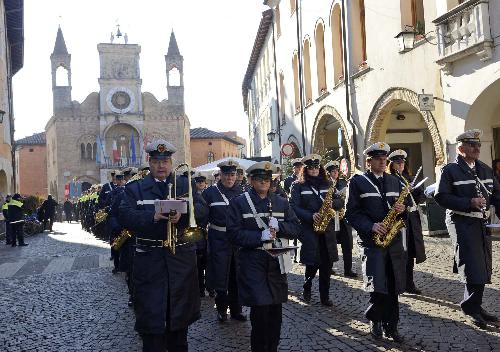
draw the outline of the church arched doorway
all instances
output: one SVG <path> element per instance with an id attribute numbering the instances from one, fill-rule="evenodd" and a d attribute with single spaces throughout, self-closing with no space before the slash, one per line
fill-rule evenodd
<path id="1" fill-rule="evenodd" d="M 327 160 L 338 160 L 345 159 L 348 164 L 348 170 L 352 173 L 355 164 L 354 153 L 347 131 L 346 126 L 339 113 L 333 107 L 326 105 L 321 108 L 317 115 L 312 134 L 312 152 L 319 154 Z"/>
<path id="2" fill-rule="evenodd" d="M 92 185 L 88 182 L 84 181 L 83 183 L 82 181 L 81 188 L 82 192 L 84 192 L 91 188 Z"/>
<path id="3" fill-rule="evenodd" d="M 499 79 L 486 88 L 478 97 L 471 106 L 465 122 L 464 130 L 479 128 L 484 132 L 481 141 L 482 145 L 480 159 L 490 166 L 493 159 L 500 159 L 500 102 L 498 98 L 498 93 L 500 90 L 500 79 Z"/>
<path id="4" fill-rule="evenodd" d="M 435 182 L 435 169 L 444 164 L 445 160 L 443 144 L 432 112 L 419 111 L 418 96 L 415 92 L 401 88 L 395 88 L 387 91 L 377 102 L 370 115 L 365 138 L 365 147 L 378 141 L 383 141 L 391 145 L 391 150 L 402 149 L 409 153 L 407 162 L 411 173 L 415 173 L 422 165 L 422 175 L 429 177 L 427 184 Z"/>
<path id="5" fill-rule="evenodd" d="M 123 123 L 118 123 L 111 126 L 104 134 L 104 161 L 107 167 L 117 167 L 138 166 L 141 162 L 141 142 L 138 131 L 131 125 Z"/>

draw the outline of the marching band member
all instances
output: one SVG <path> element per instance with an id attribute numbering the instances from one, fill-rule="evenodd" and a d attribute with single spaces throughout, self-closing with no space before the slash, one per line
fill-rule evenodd
<path id="1" fill-rule="evenodd" d="M 207 243 L 206 234 L 207 236 L 206 228 L 203 228 L 204 237 L 199 241 L 196 244 L 197 265 L 198 269 L 198 283 L 199 287 L 200 297 L 205 297 L 206 282 L 205 281 L 205 271 L 207 267 Z M 195 172 L 193 180 L 196 194 L 200 195 L 200 199 L 203 203 L 205 202 L 202 196 L 201 196 L 203 192 L 207 187 L 206 177 L 199 172 Z"/>
<path id="2" fill-rule="evenodd" d="M 368 171 L 361 175 L 355 175 L 349 180 L 346 208 L 346 220 L 358 233 L 358 243 L 361 248 L 363 275 L 365 290 L 370 293 L 369 307 L 365 312 L 366 318 L 370 320 L 372 336 L 377 339 L 382 338 L 382 329 L 386 337 L 392 338 L 395 342 L 401 342 L 402 338 L 397 329 L 399 318 L 398 294 L 404 293 L 405 287 L 405 270 L 406 262 L 402 239 L 399 233 L 386 248 L 377 246 L 374 240 L 374 232 L 384 237 L 390 229 L 382 222 L 392 208 L 398 214 L 405 212 L 405 204 L 396 203 L 402 189 L 400 182 L 396 177 L 385 173 L 387 157 L 390 149 L 388 144 L 379 142 L 368 147 L 364 152 L 367 158 Z"/>
<path id="3" fill-rule="evenodd" d="M 446 222 L 455 252 L 453 272 L 460 274 L 461 281 L 465 283 L 464 298 L 460 304 L 463 312 L 472 323 L 481 328 L 486 328 L 487 322 L 497 322 L 498 318 L 482 308 L 482 300 L 485 284 L 491 283 L 492 267 L 492 247 L 491 232 L 486 226 L 489 216 L 489 209 L 492 204 L 495 208 L 497 216 L 500 216 L 500 186 L 489 166 L 479 160 L 481 144 L 480 138 L 482 134 L 482 130 L 474 129 L 465 132 L 456 137 L 458 154 L 456 160 L 443 168 L 435 196 L 436 201 L 443 207 L 447 209 Z"/>
<path id="4" fill-rule="evenodd" d="M 303 166 L 302 159 L 300 158 L 296 158 L 291 160 L 293 170 L 293 174 L 286 177 L 283 183 L 284 185 L 284 189 L 287 194 L 290 194 L 291 187 L 293 183 L 294 182 L 298 179 L 300 172 Z"/>
<path id="5" fill-rule="evenodd" d="M 250 307 L 251 333 L 251 351 L 276 351 L 279 345 L 282 317 L 282 303 L 287 302 L 288 290 L 286 271 L 291 267 L 291 261 L 289 256 L 272 256 L 265 250 L 273 247 L 273 241 L 277 238 L 292 239 L 301 231 L 298 220 L 286 199 L 269 192 L 273 171 L 275 167 L 271 162 L 259 162 L 246 169 L 250 179 L 251 188 L 243 194 L 231 199 L 227 219 L 227 234 L 233 244 L 240 247 L 238 254 L 239 261 L 238 270 L 238 292 L 241 304 Z"/>
<path id="6" fill-rule="evenodd" d="M 408 196 L 411 206 L 408 206 L 405 221 L 407 248 L 406 285 L 406 292 L 414 294 L 422 294 L 421 290 L 417 288 L 414 282 L 414 264 L 422 263 L 426 260 L 425 247 L 420 216 L 417 205 L 426 200 L 422 188 L 413 189 Z M 411 177 L 406 167 L 406 163 L 407 153 L 403 150 L 399 149 L 390 153 L 388 157 L 389 161 L 389 173 L 401 179 L 403 187 L 406 183 L 405 182 L 411 183 Z"/>
<path id="7" fill-rule="evenodd" d="M 311 294 L 312 282 L 319 268 L 319 290 L 321 303 L 326 306 L 332 306 L 333 304 L 329 297 L 330 279 L 333 263 L 338 260 L 337 243 L 334 229 L 331 222 L 325 233 L 318 234 L 313 230 L 314 223 L 319 221 L 322 217 L 318 213 L 322 206 L 324 198 L 330 187 L 330 183 L 327 178 L 325 169 L 320 164 L 321 156 L 314 154 L 306 155 L 302 160 L 304 166 L 301 170 L 298 180 L 292 185 L 291 191 L 290 204 L 294 211 L 297 215 L 301 222 L 303 230 L 299 236 L 302 245 L 301 249 L 300 262 L 306 265 L 305 274 L 305 282 L 303 286 L 303 297 L 306 302 L 311 301 Z"/>
<path id="8" fill-rule="evenodd" d="M 234 159 L 228 159 L 216 165 L 220 168 L 220 180 L 216 183 L 205 190 L 202 195 L 209 209 L 208 224 L 208 241 L 209 261 L 208 266 L 209 286 L 217 291 L 215 300 L 217 311 L 217 317 L 220 323 L 227 321 L 227 310 L 229 306 L 231 318 L 240 321 L 245 321 L 246 317 L 242 313 L 242 306 L 238 302 L 238 296 L 236 278 L 236 250 L 229 241 L 226 231 L 226 215 L 228 206 L 231 199 L 242 193 L 241 186 L 236 184 L 236 170 L 239 165 Z"/>
<path id="9" fill-rule="evenodd" d="M 124 173 L 120 170 L 116 170 L 114 176 L 115 182 L 115 186 L 108 196 L 110 205 L 109 206 L 110 208 L 108 214 L 107 221 L 106 219 L 109 235 L 110 233 L 110 244 L 112 244 L 114 240 L 120 233 L 123 229 L 119 222 L 118 216 L 119 210 L 119 206 L 122 198 L 121 195 L 124 191 L 124 187 L 126 182 Z M 111 248 L 111 252 L 112 254 L 114 267 L 111 273 L 115 274 L 119 272 L 120 268 L 120 252 Z"/>
<path id="10" fill-rule="evenodd" d="M 134 303 L 136 315 L 135 328 L 143 338 L 143 351 L 188 351 L 187 334 L 188 326 L 200 317 L 200 300 L 198 289 L 195 245 L 190 243 L 179 243 L 175 249 L 175 254 L 165 247 L 165 239 L 169 222 L 175 225 L 179 233 L 188 225 L 187 216 L 177 212 L 173 215 L 163 214 L 155 211 L 154 201 L 160 199 L 166 199 L 173 185 L 178 196 L 188 194 L 188 181 L 180 176 L 175 179 L 172 173 L 172 154 L 177 150 L 165 140 L 159 139 L 153 141 L 146 146 L 146 151 L 149 155 L 150 174 L 140 180 L 129 182 L 126 186 L 124 198 L 120 206 L 119 215 L 121 225 L 135 233 L 136 244 L 133 263 Z M 203 217 L 204 208 L 194 202 L 197 218 Z M 198 199 L 193 196 L 194 201 Z"/>
<path id="11" fill-rule="evenodd" d="M 339 230 L 336 234 L 337 242 L 340 242 L 342 252 L 344 268 L 344 277 L 356 278 L 357 274 L 352 271 L 352 254 L 353 244 L 352 229 L 346 222 L 344 218 L 339 220 Z M 340 163 L 337 161 L 331 161 L 323 166 L 327 172 L 330 179 L 335 186 L 336 191 L 334 197 L 337 201 L 333 203 L 333 208 L 338 212 L 342 210 L 345 206 L 345 194 L 347 182 L 344 178 L 340 177 Z"/>

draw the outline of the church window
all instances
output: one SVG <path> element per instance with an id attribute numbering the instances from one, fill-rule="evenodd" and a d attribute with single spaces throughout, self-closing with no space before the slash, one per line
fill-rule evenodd
<path id="1" fill-rule="evenodd" d="M 35 149 L 31 148 L 30 147 L 29 152 L 34 152 L 34 150 Z"/>
<path id="2" fill-rule="evenodd" d="M 85 148 L 85 144 L 83 142 L 80 147 L 81 149 L 81 158 L 82 160 L 86 158 Z"/>
<path id="3" fill-rule="evenodd" d="M 56 86 L 69 86 L 68 77 L 68 73 L 67 69 L 62 66 L 59 66 L 56 71 Z"/>
<path id="4" fill-rule="evenodd" d="M 98 154 L 97 145 L 96 141 L 93 145 L 93 160 L 97 160 L 97 152 Z"/>
<path id="5" fill-rule="evenodd" d="M 169 71 L 168 76 L 168 85 L 171 86 L 180 86 L 180 71 L 175 67 L 174 67 Z"/>
<path id="6" fill-rule="evenodd" d="M 86 147 L 86 159 L 91 160 L 92 158 L 92 146 L 89 142 Z"/>
<path id="7" fill-rule="evenodd" d="M 208 145 L 212 145 L 212 142 L 208 142 Z"/>

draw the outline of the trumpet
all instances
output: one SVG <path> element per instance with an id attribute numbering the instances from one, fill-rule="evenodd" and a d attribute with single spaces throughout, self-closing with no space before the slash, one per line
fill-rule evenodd
<path id="1" fill-rule="evenodd" d="M 178 170 L 182 167 L 187 167 L 188 175 L 188 201 L 189 223 L 187 228 L 183 229 L 180 236 L 177 229 L 170 219 L 176 213 L 174 212 L 169 214 L 169 218 L 167 226 L 166 240 L 164 242 L 164 247 L 168 248 L 171 252 L 171 253 L 175 255 L 175 249 L 179 239 L 182 240 L 182 244 L 194 243 L 204 238 L 202 229 L 197 226 L 194 213 L 194 205 L 192 192 L 191 169 L 188 165 L 184 163 L 177 166 L 174 170 L 174 183 L 176 179 Z M 169 191 L 167 199 L 177 199 L 177 197 L 175 185 L 169 184 Z M 172 193 L 172 187 L 174 188 Z"/>

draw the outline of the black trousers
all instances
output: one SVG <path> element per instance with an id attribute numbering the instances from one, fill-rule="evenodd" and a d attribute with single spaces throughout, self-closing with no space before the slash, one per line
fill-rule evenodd
<path id="1" fill-rule="evenodd" d="M 326 300 L 329 298 L 330 280 L 331 272 L 333 264 L 329 257 L 325 236 L 319 236 L 319 246 L 320 262 L 319 266 L 306 265 L 304 289 L 306 290 L 310 290 L 312 286 L 312 281 L 316 275 L 319 268 L 319 284 L 320 300 Z"/>
<path id="2" fill-rule="evenodd" d="M 5 222 L 6 230 L 6 244 L 11 244 L 13 242 L 12 238 L 12 234 L 11 225 L 8 221 Z"/>
<path id="3" fill-rule="evenodd" d="M 276 305 L 252 306 L 250 312 L 250 319 L 252 328 L 251 333 L 251 351 L 256 352 L 270 352 L 277 351 L 279 344 L 282 320 L 282 304 L 274 304 Z"/>
<path id="4" fill-rule="evenodd" d="M 464 291 L 464 298 L 460 304 L 462 309 L 465 314 L 471 314 L 480 313 L 485 285 L 483 284 L 466 284 Z"/>
<path id="5" fill-rule="evenodd" d="M 200 293 L 204 293 L 206 287 L 205 278 L 205 271 L 207 267 L 207 253 L 206 249 L 197 249 L 196 252 L 197 257 L 198 279 Z"/>
<path id="6" fill-rule="evenodd" d="M 365 312 L 365 317 L 370 320 L 376 322 L 382 322 L 387 328 L 392 329 L 396 328 L 399 320 L 399 309 L 398 296 L 395 290 L 395 278 L 391 260 L 389 256 L 387 256 L 386 267 L 386 274 L 388 294 L 377 292 L 370 292 L 369 306 Z"/>
<path id="7" fill-rule="evenodd" d="M 21 222 L 20 223 L 16 223 L 10 224 L 11 228 L 11 242 L 12 244 L 16 244 L 16 238 L 18 244 L 24 244 L 24 235 L 23 228 L 24 224 L 25 223 Z"/>
<path id="8" fill-rule="evenodd" d="M 47 229 L 47 221 L 49 224 L 49 230 L 52 231 L 52 228 L 54 220 L 55 215 L 50 215 L 52 216 L 46 217 L 44 218 L 43 223 L 44 229 Z"/>
<path id="9" fill-rule="evenodd" d="M 406 267 L 406 289 L 415 287 L 414 278 L 414 271 L 415 259 L 413 258 L 408 257 Z"/>
<path id="10" fill-rule="evenodd" d="M 337 234 L 337 237 L 341 245 L 342 254 L 343 258 L 344 269 L 344 273 L 352 272 L 352 254 L 353 242 L 352 233 L 348 229 L 343 219 L 340 223 L 340 230 Z"/>
<path id="11" fill-rule="evenodd" d="M 187 335 L 188 329 L 186 328 L 181 330 L 175 331 L 167 331 L 163 334 L 142 334 L 143 346 L 143 352 L 162 352 L 167 351 L 172 352 L 180 351 L 178 352 L 188 351 L 188 346 Z"/>
<path id="12" fill-rule="evenodd" d="M 229 307 L 231 315 L 236 315 L 242 313 L 242 306 L 238 302 L 238 290 L 236 276 L 236 268 L 234 255 L 232 256 L 230 266 L 228 282 L 228 290 L 224 291 L 216 290 L 215 303 L 218 311 L 221 312 L 226 313 L 228 307 Z"/>

